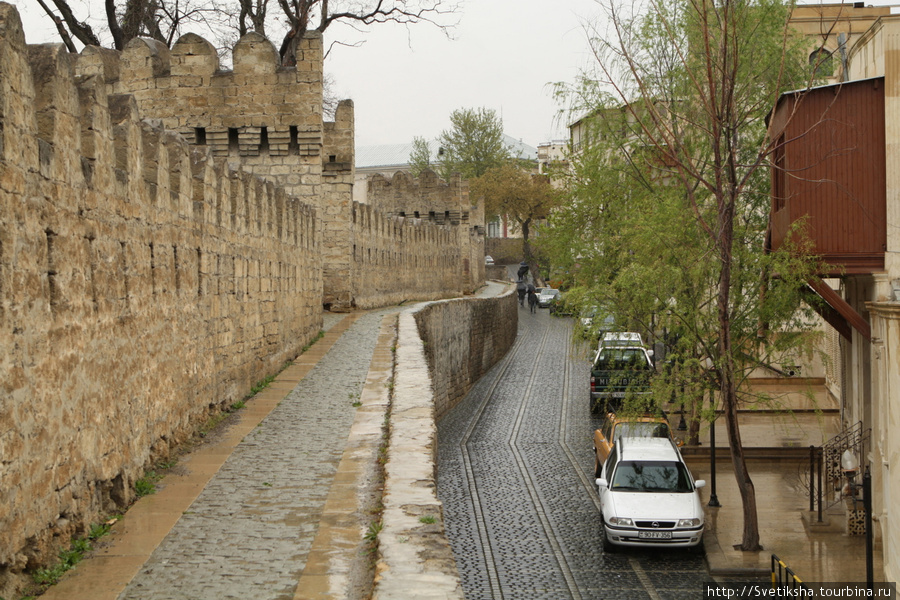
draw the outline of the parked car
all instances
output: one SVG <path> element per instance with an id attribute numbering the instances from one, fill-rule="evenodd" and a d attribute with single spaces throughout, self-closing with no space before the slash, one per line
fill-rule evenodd
<path id="1" fill-rule="evenodd" d="M 490 266 L 494 265 L 494 261 L 492 257 L 490 255 L 486 255 L 485 258 L 485 264 L 486 266 Z"/>
<path id="2" fill-rule="evenodd" d="M 594 319 L 597 315 L 599 311 L 598 306 L 593 306 L 582 312 L 580 317 L 580 321 L 582 329 L 586 332 L 590 330 L 593 324 Z"/>
<path id="3" fill-rule="evenodd" d="M 704 514 L 698 492 L 705 484 L 704 480 L 695 481 L 676 447 L 668 439 L 623 437 L 614 446 L 597 479 L 604 533 L 603 548 L 609 552 L 620 546 L 653 547 L 695 547 L 701 542 L 704 525 Z"/>
<path id="4" fill-rule="evenodd" d="M 547 304 L 550 314 L 560 317 L 568 316 L 572 316 L 572 308 L 565 298 L 564 294 L 561 292 Z"/>
<path id="5" fill-rule="evenodd" d="M 616 412 L 620 410 L 627 396 L 644 396 L 650 394 L 650 382 L 654 369 L 651 350 L 647 350 L 640 341 L 640 334 L 624 332 L 613 334 L 607 334 L 602 338 L 596 354 L 592 363 L 590 379 L 590 407 L 592 413 L 603 412 Z"/>
<path id="6" fill-rule="evenodd" d="M 618 346 L 622 347 L 635 346 L 644 346 L 642 337 L 639 333 L 633 332 L 606 332 L 600 337 L 599 346 Z"/>
<path id="7" fill-rule="evenodd" d="M 558 289 L 548 288 L 543 288 L 538 295 L 538 306 L 542 308 L 548 307 L 552 301 L 553 301 L 558 297 L 560 293 Z"/>
<path id="8" fill-rule="evenodd" d="M 600 340 L 606 333 L 616 330 L 615 319 L 611 314 L 605 314 L 598 306 L 592 306 L 581 314 L 580 321 L 582 334 L 586 339 L 590 338 L 596 340 Z"/>
<path id="9" fill-rule="evenodd" d="M 670 440 L 677 448 L 684 442 L 675 438 L 667 420 L 664 416 L 645 415 L 641 416 L 618 416 L 614 413 L 608 413 L 601 428 L 594 431 L 593 438 L 595 457 L 595 477 L 599 477 L 602 468 L 616 442 L 623 437 L 656 437 Z"/>

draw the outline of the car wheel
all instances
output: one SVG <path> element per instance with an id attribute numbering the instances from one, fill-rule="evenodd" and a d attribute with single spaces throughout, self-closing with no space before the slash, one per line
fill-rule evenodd
<path id="1" fill-rule="evenodd" d="M 603 552 L 611 554 L 616 553 L 618 549 L 618 547 L 608 540 L 607 536 L 604 529 L 603 539 L 602 546 Z"/>

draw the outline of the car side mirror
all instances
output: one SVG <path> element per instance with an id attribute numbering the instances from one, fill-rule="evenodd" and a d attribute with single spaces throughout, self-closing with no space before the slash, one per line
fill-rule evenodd
<path id="1" fill-rule="evenodd" d="M 603 478 L 597 478 L 595 481 L 596 485 L 600 488 L 606 488 L 609 486 L 608 485 L 607 481 Z"/>
<path id="2" fill-rule="evenodd" d="M 654 350 L 652 349 L 648 349 L 647 352 L 648 356 L 652 358 L 653 356 L 654 358 Z"/>
<path id="3" fill-rule="evenodd" d="M 695 488 L 699 489 L 705 487 L 707 481 L 703 480 L 696 480 L 695 483 Z"/>

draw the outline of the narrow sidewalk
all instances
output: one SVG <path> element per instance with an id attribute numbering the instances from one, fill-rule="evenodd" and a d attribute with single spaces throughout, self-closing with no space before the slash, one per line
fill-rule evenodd
<path id="1" fill-rule="evenodd" d="M 151 556 L 245 437 L 257 427 L 301 382 L 363 313 L 345 315 L 264 390 L 249 400 L 239 413 L 237 421 L 220 434 L 214 442 L 205 444 L 181 459 L 177 467 L 159 483 L 157 493 L 139 499 L 103 539 L 98 549 L 43 595 L 49 600 L 116 600 L 149 560 Z M 346 522 L 347 504 L 355 504 L 358 513 L 360 479 L 371 479 L 367 464 L 375 461 L 387 402 L 386 385 L 391 375 L 392 363 L 391 348 L 395 333 L 396 314 L 383 317 L 369 372 L 361 394 L 348 442 L 334 478 L 330 483 L 323 514 L 305 564 L 296 598 L 313 597 L 303 591 L 315 592 L 316 598 L 343 597 L 341 590 L 346 585 L 360 585 L 360 581 L 348 581 L 352 570 L 347 557 L 362 540 L 359 524 Z"/>

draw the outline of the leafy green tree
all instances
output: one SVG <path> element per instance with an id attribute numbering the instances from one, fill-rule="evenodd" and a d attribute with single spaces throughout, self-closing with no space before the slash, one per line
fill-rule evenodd
<path id="1" fill-rule="evenodd" d="M 475 196 L 485 198 L 485 215 L 504 215 L 514 220 L 523 237 L 524 260 L 530 265 L 533 275 L 538 272 L 530 243 L 532 227 L 537 220 L 546 218 L 559 203 L 562 196 L 552 185 L 548 177 L 524 170 L 511 161 L 491 168 L 482 175 L 470 180 L 470 193 Z"/>
<path id="2" fill-rule="evenodd" d="M 581 114 L 587 113 L 586 150 L 572 157 L 569 210 L 555 212 L 544 250 L 575 272 L 582 303 L 599 305 L 623 322 L 664 337 L 669 345 L 668 367 L 653 389 L 659 402 L 675 397 L 700 402 L 707 390 L 717 391 L 709 399 L 724 415 L 734 473 L 741 496 L 744 519 L 742 550 L 760 549 L 755 490 L 746 465 L 737 417 L 739 403 L 749 400 L 744 382 L 754 368 L 779 366 L 785 358 L 808 350 L 812 334 L 800 306 L 799 290 L 816 271 L 803 246 L 765 252 L 769 197 L 767 158 L 774 144 L 766 135 L 765 117 L 782 91 L 807 85 L 804 57 L 786 24 L 790 7 L 779 0 L 654 0 L 639 14 L 627 15 L 628 5 L 608 5 L 609 29 L 592 31 L 596 70 L 562 91 Z M 708 405 L 704 417 L 714 417 Z"/>
<path id="3" fill-rule="evenodd" d="M 457 172 L 465 179 L 471 179 L 483 175 L 488 169 L 499 166 L 510 160 L 510 149 L 504 144 L 503 123 L 494 110 L 485 108 L 475 109 L 456 109 L 450 115 L 451 128 L 442 132 L 437 140 L 443 150 L 441 161 L 441 177 L 448 179 Z"/>
<path id="4" fill-rule="evenodd" d="M 427 169 L 432 169 L 431 156 L 431 150 L 428 141 L 424 138 L 416 136 L 412 142 L 412 149 L 409 157 L 410 171 L 414 177 L 418 177 L 421 172 Z"/>

